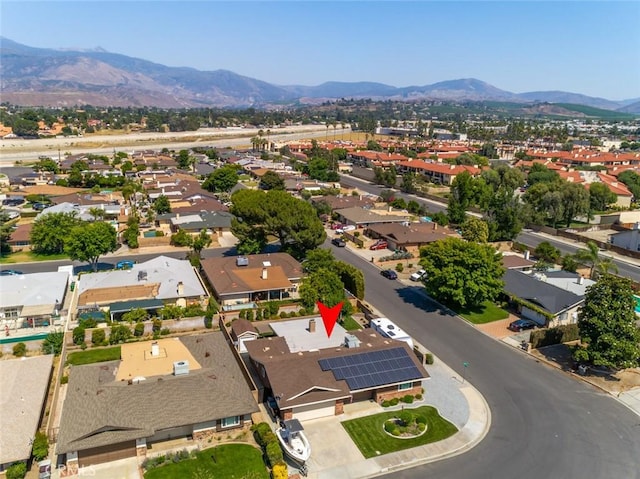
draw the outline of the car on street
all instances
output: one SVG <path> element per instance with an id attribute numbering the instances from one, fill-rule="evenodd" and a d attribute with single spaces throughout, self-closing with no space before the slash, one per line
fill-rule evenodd
<path id="1" fill-rule="evenodd" d="M 346 246 L 346 242 L 341 238 L 333 238 L 331 242 L 334 245 L 338 247 L 344 247 Z"/>
<path id="2" fill-rule="evenodd" d="M 341 225 L 341 227 L 335 230 L 337 234 L 342 234 L 342 233 L 356 230 L 356 226 L 354 225 Z"/>
<path id="3" fill-rule="evenodd" d="M 331 225 L 331 229 L 334 230 L 336 230 L 344 228 L 345 225 L 340 223 L 334 223 Z"/>
<path id="4" fill-rule="evenodd" d="M 397 274 L 394 270 L 388 269 L 381 271 L 381 275 L 387 278 L 387 279 L 394 280 L 398 278 Z"/>
<path id="5" fill-rule="evenodd" d="M 9 276 L 20 275 L 25 274 L 21 271 L 19 271 L 11 269 L 4 269 L 0 271 L 0 276 Z"/>
<path id="6" fill-rule="evenodd" d="M 382 240 L 383 241 L 377 241 L 377 242 L 370 246 L 370 250 L 378 250 L 385 249 L 388 247 L 388 243 L 386 241 Z"/>
<path id="7" fill-rule="evenodd" d="M 508 329 L 515 332 L 520 332 L 525 330 L 534 329 L 537 325 L 537 323 L 531 320 L 527 319 L 519 319 L 514 321 L 509 324 Z"/>
<path id="8" fill-rule="evenodd" d="M 421 269 L 415 272 L 410 275 L 410 280 L 416 282 L 422 279 L 426 272 L 424 269 Z"/>
<path id="9" fill-rule="evenodd" d="M 49 479 L 51 476 L 51 460 L 47 459 L 46 460 L 40 461 L 38 464 L 38 479 Z"/>

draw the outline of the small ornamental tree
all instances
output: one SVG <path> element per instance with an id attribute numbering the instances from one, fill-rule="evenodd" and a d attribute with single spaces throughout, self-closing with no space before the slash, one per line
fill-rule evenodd
<path id="1" fill-rule="evenodd" d="M 37 431 L 33 442 L 32 454 L 36 461 L 40 461 L 44 459 L 48 456 L 49 446 L 48 438 L 46 434 L 40 431 Z"/>
<path id="2" fill-rule="evenodd" d="M 586 343 L 586 347 L 577 349 L 574 353 L 574 359 L 579 362 L 589 362 L 595 365 L 618 369 L 636 367 L 640 362 L 640 332 L 636 326 L 635 303 L 631 286 L 631 280 L 605 274 L 600 277 L 598 282 L 588 287 L 585 296 L 585 302 L 578 315 L 578 325 L 582 342 Z"/>

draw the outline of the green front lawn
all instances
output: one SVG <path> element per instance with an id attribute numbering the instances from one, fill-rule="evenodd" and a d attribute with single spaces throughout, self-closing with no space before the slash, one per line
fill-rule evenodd
<path id="1" fill-rule="evenodd" d="M 369 458 L 401 450 L 412 448 L 446 439 L 458 431 L 454 425 L 440 416 L 435 408 L 431 406 L 421 406 L 410 410 L 415 414 L 424 416 L 427 420 L 427 429 L 424 434 L 416 438 L 402 439 L 391 436 L 384 431 L 383 427 L 386 420 L 396 416 L 400 412 L 385 412 L 371 416 L 364 417 L 343 422 L 342 425 L 365 457 Z"/>
<path id="2" fill-rule="evenodd" d="M 81 365 L 114 360 L 120 360 L 121 356 L 121 346 L 115 346 L 108 348 L 94 349 L 83 351 L 73 352 L 68 355 L 67 362 L 70 365 Z"/>
<path id="3" fill-rule="evenodd" d="M 239 479 L 243 478 L 262 479 L 269 479 L 269 474 L 262 458 L 262 452 L 251 445 L 239 444 L 230 444 L 215 447 L 198 452 L 195 458 L 154 468 L 145 473 L 144 479 L 153 479 L 194 478 L 216 478 Z"/>
<path id="4" fill-rule="evenodd" d="M 485 301 L 480 307 L 471 309 L 459 310 L 458 313 L 461 317 L 474 324 L 482 324 L 508 318 L 509 313 L 508 312 L 489 301 Z"/>

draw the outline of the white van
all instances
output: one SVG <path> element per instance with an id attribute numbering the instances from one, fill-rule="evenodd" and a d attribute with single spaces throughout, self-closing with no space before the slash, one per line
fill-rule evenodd
<path id="1" fill-rule="evenodd" d="M 424 269 L 421 269 L 417 271 L 410 275 L 410 280 L 416 282 L 422 279 L 426 272 Z"/>

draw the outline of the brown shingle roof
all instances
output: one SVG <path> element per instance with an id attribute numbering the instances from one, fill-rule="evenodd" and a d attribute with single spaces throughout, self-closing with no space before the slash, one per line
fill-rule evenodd
<path id="1" fill-rule="evenodd" d="M 280 397 L 278 406 L 285 408 L 348 397 L 351 393 L 345 380 L 336 380 L 331 371 L 323 371 L 318 362 L 321 359 L 403 347 L 425 379 L 429 376 L 406 343 L 385 338 L 372 330 L 351 332 L 362 342 L 359 348 L 349 348 L 343 347 L 293 353 L 289 352 L 285 339 L 281 337 L 260 339 L 245 343 L 251 359 L 263 365 L 266 371 L 273 394 Z"/>
<path id="2" fill-rule="evenodd" d="M 245 266 L 236 266 L 237 257 L 208 258 L 201 261 L 202 268 L 211 285 L 218 295 L 224 295 L 290 287 L 290 281 L 302 278 L 302 265 L 287 253 L 274 253 L 272 254 L 261 254 L 247 256 L 249 264 Z M 263 264 L 266 260 L 272 264 L 267 269 L 267 279 L 261 280 Z"/>
<path id="3" fill-rule="evenodd" d="M 168 376 L 150 379 L 130 385 L 123 381 L 114 381 L 114 371 L 120 365 L 118 361 L 71 367 L 67 392 L 63 408 L 56 452 L 59 454 L 152 436 L 158 430 L 205 422 L 232 416 L 250 414 L 259 410 L 240 369 L 222 333 L 214 333 L 180 338 L 203 368 L 183 376 Z"/>

